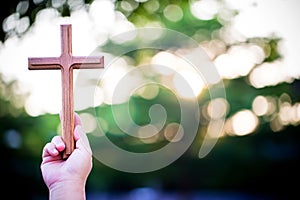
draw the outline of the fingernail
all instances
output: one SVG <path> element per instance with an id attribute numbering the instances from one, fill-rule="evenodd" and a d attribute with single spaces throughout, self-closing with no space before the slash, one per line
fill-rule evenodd
<path id="1" fill-rule="evenodd" d="M 52 152 L 53 155 L 55 155 L 59 152 L 55 149 L 53 149 Z"/>

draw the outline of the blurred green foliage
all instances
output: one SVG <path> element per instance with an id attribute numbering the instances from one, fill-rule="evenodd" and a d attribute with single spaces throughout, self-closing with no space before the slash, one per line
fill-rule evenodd
<path id="1" fill-rule="evenodd" d="M 299 167 L 298 160 L 300 151 L 299 144 L 299 124 L 289 124 L 283 127 L 280 131 L 275 133 L 271 130 L 269 121 L 261 116 L 259 128 L 253 133 L 242 137 L 234 136 L 227 136 L 219 139 L 217 144 L 209 155 L 202 159 L 198 159 L 198 153 L 206 126 L 200 126 L 198 135 L 193 144 L 184 155 L 170 166 L 154 172 L 142 174 L 131 174 L 117 171 L 106 166 L 94 159 L 94 166 L 87 185 L 87 192 L 127 191 L 139 187 L 152 187 L 166 190 L 188 192 L 194 190 L 230 190 L 243 191 L 271 195 L 291 195 L 286 193 L 285 186 L 290 185 L 290 180 L 299 176 Z M 6 177 L 4 184 L 8 194 L 13 198 L 32 199 L 46 199 L 48 192 L 42 180 L 39 168 L 43 146 L 59 131 L 59 115 L 46 115 L 35 117 L 28 116 L 23 107 L 25 96 L 21 96 L 16 92 L 17 82 L 13 81 L 8 83 L 4 81 L 4 75 L 0 74 L 0 113 L 1 153 L 4 158 L 1 162 L 1 177 Z M 143 3 L 132 0 L 126 0 L 134 9 L 129 11 L 123 9 L 120 5 L 123 1 L 115 1 L 116 9 L 123 13 L 128 19 L 138 27 L 142 27 L 149 22 L 158 21 L 165 27 L 187 35 L 199 42 L 220 39 L 216 33 L 227 23 L 216 15 L 212 20 L 201 20 L 193 16 L 189 8 L 189 0 L 178 0 L 159 1 L 159 8 L 152 13 L 145 9 L 157 0 L 150 0 Z M 300 85 L 298 80 L 288 83 L 283 83 L 259 89 L 255 88 L 249 84 L 249 77 L 245 76 L 239 78 L 224 80 L 227 100 L 231 106 L 226 118 L 230 117 L 235 113 L 243 109 L 251 109 L 254 98 L 259 95 L 270 96 L 279 99 L 282 94 L 288 94 L 293 104 L 300 101 Z M 141 125 L 149 123 L 148 111 L 150 106 L 156 103 L 163 104 L 170 114 L 169 121 L 178 121 L 178 110 L 174 109 L 178 103 L 171 92 L 161 87 L 159 95 L 155 99 L 149 100 L 133 96 L 130 100 L 130 106 L 139 108 L 133 116 L 136 123 Z M 162 140 L 154 145 L 142 143 L 133 138 L 120 134 L 115 134 L 120 132 L 112 117 L 112 106 L 103 104 L 95 109 L 97 115 L 105 117 L 109 128 L 108 135 L 113 142 L 126 149 L 138 152 L 147 152 L 165 145 L 166 141 Z M 243 43 L 258 44 L 268 53 L 263 62 L 272 62 L 281 59 L 278 47 L 280 38 L 247 38 Z M 183 10 L 184 16 L 180 21 L 172 22 L 164 17 L 163 10 L 168 4 L 176 4 Z M 42 9 L 52 6 L 51 1 L 43 1 L 36 5 L 30 2 L 29 10 L 23 15 L 29 15 L 33 24 L 36 14 Z M 131 52 L 128 56 L 139 62 L 142 56 L 152 55 L 156 52 L 146 50 L 141 53 Z M 199 105 L 203 106 L 209 99 L 209 94 L 205 90 L 199 98 Z M 57 10 L 64 16 L 69 16 L 70 8 L 65 4 Z M 113 41 L 109 41 L 103 49 L 113 47 Z M 121 113 L 124 105 L 115 105 Z M 234 16 L 238 11 L 228 9 Z M 10 188 L 14 188 L 14 192 L 8 192 Z M 91 112 L 85 110 L 78 113 Z M 226 51 L 231 47 L 227 44 Z M 15 144 L 10 141 L 20 141 Z M 88 4 L 93 1 L 84 1 Z"/>

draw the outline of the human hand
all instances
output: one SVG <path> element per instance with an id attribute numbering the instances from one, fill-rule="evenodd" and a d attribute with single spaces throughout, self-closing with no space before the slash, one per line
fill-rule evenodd
<path id="1" fill-rule="evenodd" d="M 80 117 L 75 113 L 75 127 L 74 132 L 75 148 L 71 155 L 65 160 L 62 159 L 61 152 L 65 149 L 65 145 L 63 141 L 61 136 L 54 136 L 51 141 L 44 146 L 42 156 L 42 162 L 40 167 L 42 173 L 43 179 L 48 188 L 50 192 L 50 198 L 54 196 L 58 197 L 59 196 L 64 199 L 67 197 L 72 197 L 72 199 L 84 199 L 85 184 L 89 174 L 92 168 L 92 153 L 88 139 L 84 130 L 81 123 Z"/>

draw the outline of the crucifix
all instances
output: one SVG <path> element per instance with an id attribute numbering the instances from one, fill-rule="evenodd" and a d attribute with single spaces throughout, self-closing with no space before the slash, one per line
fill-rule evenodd
<path id="1" fill-rule="evenodd" d="M 80 56 L 72 56 L 72 30 L 70 24 L 61 25 L 61 55 L 58 57 L 50 57 L 32 58 L 28 58 L 28 70 L 61 70 L 62 90 L 62 138 L 65 143 L 66 147 L 62 155 L 63 159 L 67 159 L 74 149 L 74 110 L 73 87 L 73 69 L 89 69 L 104 68 L 104 56 L 92 56 L 88 57 Z"/>

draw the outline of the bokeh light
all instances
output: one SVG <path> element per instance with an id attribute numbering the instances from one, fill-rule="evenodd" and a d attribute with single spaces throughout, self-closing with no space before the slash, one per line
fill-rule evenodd
<path id="1" fill-rule="evenodd" d="M 182 126 L 180 124 L 176 123 L 169 123 L 165 129 L 164 130 L 164 135 L 167 140 L 171 142 L 177 142 L 181 140 L 184 134 L 184 130 Z"/>
<path id="2" fill-rule="evenodd" d="M 249 76 L 250 82 L 254 87 L 258 88 L 262 88 L 268 86 L 273 86 L 279 83 L 286 82 L 290 82 L 294 79 L 289 76 L 288 75 L 287 68 L 285 67 L 284 66 L 282 62 L 278 61 L 271 63 L 264 63 L 254 69 Z"/>
<path id="3" fill-rule="evenodd" d="M 225 130 L 227 134 L 231 135 L 242 136 L 247 135 L 254 132 L 258 126 L 259 122 L 258 118 L 257 117 L 252 111 L 248 110 L 241 110 L 233 115 L 226 123 Z"/>
<path id="4" fill-rule="evenodd" d="M 209 20 L 213 19 L 218 12 L 219 6 L 217 1 L 213 0 L 202 0 L 200 1 L 191 1 L 191 3 L 190 8 L 191 6 L 191 11 L 195 17 L 196 17 L 202 20 Z"/>
<path id="5" fill-rule="evenodd" d="M 118 144 L 141 150 L 154 146 L 169 144 L 179 144 L 190 134 L 188 126 L 181 126 L 176 106 L 179 99 L 188 104 L 196 99 L 200 107 L 201 120 L 195 144 L 202 145 L 207 138 L 207 143 L 218 140 L 215 159 L 206 158 L 199 152 L 198 157 L 208 163 L 213 162 L 218 164 L 231 156 L 225 167 L 216 168 L 217 173 L 206 175 L 216 165 L 202 164 L 192 166 L 198 173 L 184 171 L 182 176 L 187 177 L 193 173 L 197 177 L 202 176 L 198 184 L 228 184 L 228 170 L 237 174 L 231 177 L 241 182 L 241 187 L 257 187 L 247 185 L 256 178 L 256 173 L 263 172 L 263 181 L 269 179 L 273 170 L 283 170 L 283 174 L 278 173 L 274 178 L 287 173 L 277 164 L 281 164 L 285 168 L 294 166 L 293 156 L 298 156 L 297 142 L 292 140 L 300 123 L 300 105 L 298 92 L 300 72 L 299 61 L 299 28 L 297 20 L 299 3 L 295 0 L 286 1 L 274 0 L 259 1 L 255 0 L 236 1 L 230 0 L 197 0 L 179 1 L 141 0 L 124 0 L 120 1 L 102 0 L 85 1 L 81 0 L 35 0 L 31 1 L 25 0 L 17 3 L 11 14 L 4 19 L 2 26 L 5 36 L 4 41 L 0 43 L 0 88 L 1 102 L 0 117 L 8 117 L 7 123 L 2 123 L 4 149 L 6 148 L 14 154 L 21 149 L 22 156 L 30 152 L 36 152 L 40 145 L 56 133 L 61 134 L 61 127 L 57 115 L 61 109 L 61 71 L 28 71 L 27 57 L 55 57 L 60 55 L 60 24 L 72 23 L 73 32 L 73 55 L 78 56 L 91 55 L 95 50 L 105 56 L 105 68 L 99 73 L 87 72 L 89 80 L 81 82 L 78 77 L 79 70 L 74 70 L 74 82 L 78 81 L 76 86 L 74 108 L 80 115 L 85 131 L 100 140 L 107 136 Z M 150 32 L 148 27 L 156 27 L 178 31 L 186 34 L 201 46 L 215 66 L 220 76 L 212 80 L 208 80 L 188 62 L 176 53 L 197 57 L 189 46 L 183 47 L 181 41 L 171 41 L 178 45 L 175 49 L 161 50 L 137 49 L 142 42 L 155 45 L 165 36 L 163 32 Z M 162 101 L 168 112 L 166 123 L 160 127 L 148 124 L 149 116 L 140 110 L 147 110 L 150 103 Z M 122 119 L 126 118 L 124 105 L 129 102 L 131 119 L 141 125 L 135 130 L 137 134 L 132 137 L 125 134 L 118 125 L 113 115 L 118 115 Z M 138 198 L 144 194 L 144 198 L 158 197 L 159 193 L 146 184 L 160 186 L 158 179 L 142 182 L 146 185 L 131 191 L 131 197 Z M 228 92 L 228 96 L 211 99 L 209 88 L 222 81 Z M 138 47 L 134 52 L 129 52 L 113 61 L 114 55 L 106 53 L 106 50 L 118 53 L 119 48 Z M 99 181 L 99 185 L 105 189 L 109 188 L 105 179 L 111 176 L 107 173 L 102 175 L 101 181 L 91 179 L 91 183 Z M 200 149 L 192 146 L 183 158 L 184 162 Z M 151 70 L 133 74 L 135 68 L 150 66 Z M 185 180 L 180 176 L 178 180 L 172 179 L 168 185 L 174 186 L 177 180 L 183 185 Z M 117 85 L 126 75 L 130 75 L 130 81 L 120 85 Z M 120 159 L 112 153 L 108 153 L 116 162 Z M 92 94 L 92 101 L 81 100 Z M 118 35 L 129 31 L 127 37 L 118 37 Z M 137 34 L 137 29 L 144 29 L 143 34 Z M 155 116 L 156 121 L 163 121 L 161 116 Z M 115 88 L 122 88 L 116 97 Z M 147 84 L 142 84 L 146 80 L 156 80 Z M 7 163 L 15 166 L 16 159 Z M 91 110 L 96 111 L 98 116 L 91 115 Z M 37 9 L 32 11 L 32 4 L 36 5 Z M 188 184 L 194 184 L 193 180 L 187 180 Z M 34 116 L 37 124 L 30 121 Z M 9 127 L 16 123 L 19 128 Z M 271 171 L 267 168 L 275 163 Z M 26 175 L 23 171 L 16 176 Z M 178 166 L 185 170 L 186 165 Z M 243 173 L 249 169 L 252 173 Z M 116 114 L 112 108 L 116 108 Z"/>
<path id="6" fill-rule="evenodd" d="M 179 6 L 170 4 L 171 5 L 166 6 L 163 12 L 165 17 L 169 20 L 173 22 L 177 22 L 181 20 L 183 16 L 183 12 L 182 10 Z"/>
<path id="7" fill-rule="evenodd" d="M 259 46 L 255 45 L 246 45 L 244 46 L 232 46 L 228 51 L 228 52 L 217 57 L 214 62 L 222 77 L 229 79 L 237 78 L 237 77 L 249 75 L 247 74 L 253 69 L 255 65 L 261 63 L 264 59 L 265 57 L 264 52 Z"/>

